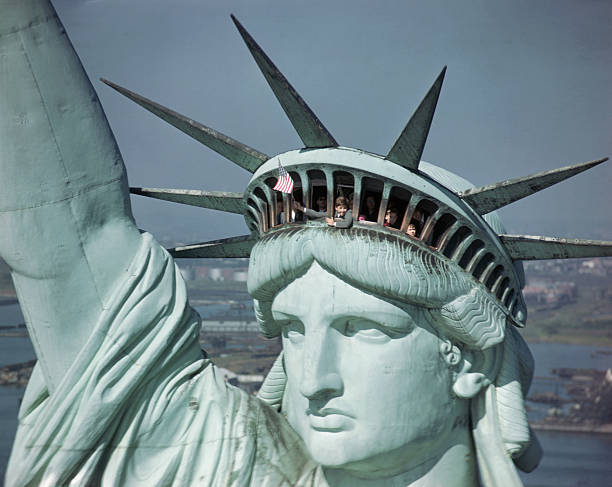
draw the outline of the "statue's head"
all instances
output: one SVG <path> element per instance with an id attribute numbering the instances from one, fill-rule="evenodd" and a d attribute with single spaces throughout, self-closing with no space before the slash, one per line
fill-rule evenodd
<path id="1" fill-rule="evenodd" d="M 402 168 L 375 171 L 389 162 L 377 156 L 347 149 L 326 149 L 288 153 L 278 157 L 297 183 L 292 195 L 306 200 L 317 184 L 327 189 L 331 197 L 341 190 L 354 192 L 353 214 L 374 195 L 380 207 L 378 222 L 357 222 L 349 229 L 338 229 L 321 222 L 292 222 L 277 226 L 268 217 L 272 200 L 256 196 L 265 194 L 266 164 L 257 172 L 247 190 L 252 211 L 251 225 L 263 230 L 251 253 L 248 285 L 264 335 L 282 337 L 284 354 L 282 366 L 286 381 L 280 408 L 302 438 L 314 459 L 328 468 L 339 468 L 361 475 L 394 475 L 407 467 L 432 462 L 471 432 L 470 425 L 486 413 L 486 392 L 504 396 L 501 409 L 494 400 L 496 423 L 503 453 L 520 458 L 532 442 L 522 399 L 531 379 L 532 363 L 528 350 L 515 329 L 526 317 L 520 289 L 523 283 L 521 271 L 496 244 L 491 234 L 504 231 L 496 214 L 487 215 L 487 222 L 453 202 L 448 190 L 458 191 L 469 183 L 435 166 L 421 162 L 421 175 Z M 383 226 L 387 207 L 399 208 L 402 224 L 395 228 Z M 420 234 L 416 237 L 406 232 L 414 218 L 419 218 Z M 319 174 L 313 167 L 325 168 Z"/>

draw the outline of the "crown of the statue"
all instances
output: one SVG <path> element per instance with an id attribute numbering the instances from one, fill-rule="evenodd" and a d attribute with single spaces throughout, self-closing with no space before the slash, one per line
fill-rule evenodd
<path id="1" fill-rule="evenodd" d="M 604 162 L 605 158 L 480 187 L 460 187 L 461 178 L 420 160 L 434 114 L 446 68 L 441 72 L 388 153 L 384 156 L 339 146 L 335 139 L 241 24 L 232 16 L 234 22 L 259 67 L 304 144 L 304 148 L 271 157 L 167 108 L 106 80 L 102 81 L 174 126 L 253 174 L 252 179 L 243 193 L 169 189 L 131 188 L 132 193 L 150 197 L 244 215 L 251 234 L 171 249 L 173 256 L 195 258 L 248 257 L 255 242 L 263 235 L 299 225 L 317 225 L 299 218 L 293 209 L 293 200 L 310 207 L 317 196 L 325 196 L 330 218 L 336 196 L 352 197 L 354 226 L 386 234 L 409 242 L 469 274 L 494 297 L 513 323 L 522 325 L 527 315 L 521 291 L 523 284 L 521 260 L 606 256 L 612 255 L 612 242 L 499 234 L 491 212 Z M 281 166 L 292 178 L 294 186 L 291 194 L 274 192 Z M 361 219 L 368 197 L 374 199 L 375 215 Z M 392 209 L 398 217 L 397 224 L 385 225 L 385 214 Z M 409 224 L 416 227 L 416 235 L 407 235 Z"/>

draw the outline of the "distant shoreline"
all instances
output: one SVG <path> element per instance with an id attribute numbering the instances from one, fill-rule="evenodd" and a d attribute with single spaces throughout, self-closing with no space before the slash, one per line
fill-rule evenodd
<path id="1" fill-rule="evenodd" d="M 582 433 L 595 434 L 608 435 L 612 434 L 612 424 L 603 424 L 595 426 L 581 425 L 548 424 L 538 423 L 530 423 L 530 426 L 537 431 L 554 431 L 572 433 Z"/>
<path id="2" fill-rule="evenodd" d="M 522 335 L 528 345 L 535 344 L 551 344 L 578 345 L 591 346 L 601 348 L 612 348 L 612 338 L 604 337 L 600 335 L 590 335 L 588 333 L 581 335 L 566 335 L 544 336 L 531 337 Z"/>

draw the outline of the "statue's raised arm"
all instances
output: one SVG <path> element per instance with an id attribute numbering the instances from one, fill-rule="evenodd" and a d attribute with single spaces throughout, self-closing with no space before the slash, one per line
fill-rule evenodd
<path id="1" fill-rule="evenodd" d="M 127 276 L 127 270 L 142 240 L 131 213 L 126 175 L 122 159 L 95 92 L 50 3 L 41 1 L 2 0 L 0 23 L 1 61 L 0 114 L 0 255 L 9 265 L 28 328 L 48 390 L 54 390 L 86 342 L 115 289 Z"/>

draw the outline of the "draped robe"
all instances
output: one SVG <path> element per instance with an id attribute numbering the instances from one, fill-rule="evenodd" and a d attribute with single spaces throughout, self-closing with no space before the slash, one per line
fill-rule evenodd
<path id="1" fill-rule="evenodd" d="M 143 233 L 139 250 L 131 264 L 127 280 L 117 289 L 111 304 L 93 326 L 90 338 L 53 394 L 49 396 L 39 373 L 33 374 L 19 414 L 19 426 L 6 477 L 8 486 L 107 485 L 185 486 L 192 485 L 326 485 L 321 468 L 310 459 L 300 439 L 282 416 L 253 396 L 226 383 L 211 362 L 204 357 L 199 345 L 200 318 L 187 302 L 185 285 L 172 259 L 150 235 Z"/>

